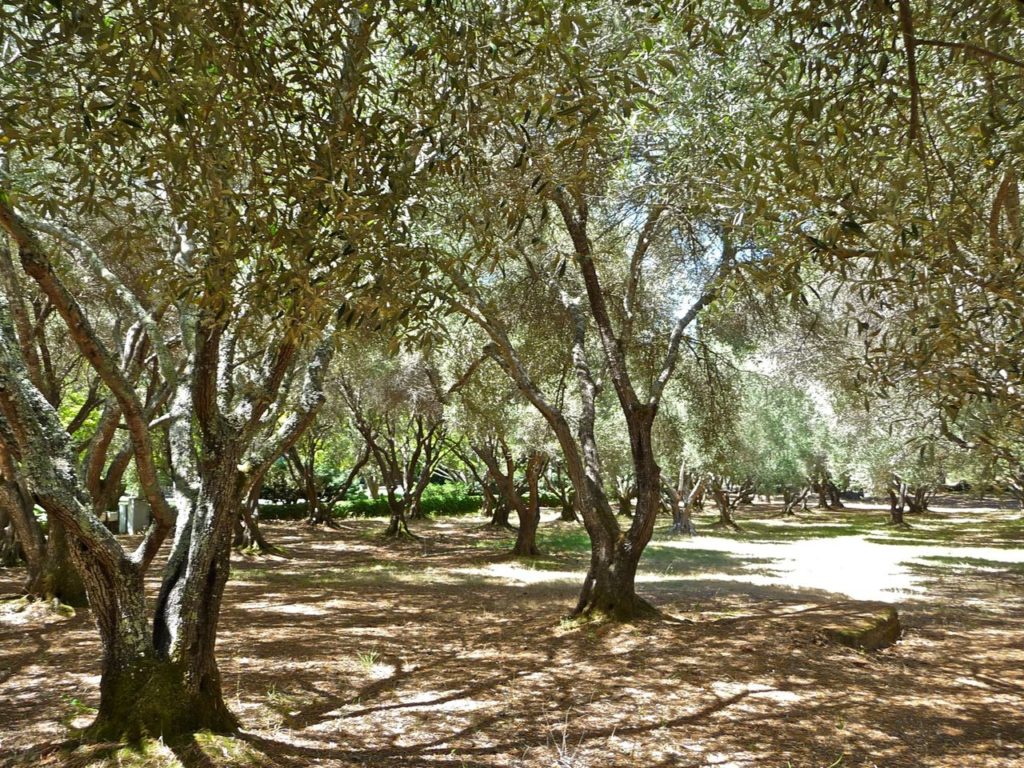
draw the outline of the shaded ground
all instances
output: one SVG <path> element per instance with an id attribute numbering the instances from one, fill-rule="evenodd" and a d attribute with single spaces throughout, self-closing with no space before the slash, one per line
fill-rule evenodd
<path id="1" fill-rule="evenodd" d="M 677 621 L 631 626 L 571 626 L 559 620 L 572 607 L 587 558 L 581 529 L 547 520 L 542 528 L 543 558 L 516 562 L 504 556 L 512 535 L 481 527 L 477 518 L 420 523 L 423 544 L 387 545 L 373 538 L 382 521 L 350 521 L 342 531 L 306 531 L 290 525 L 267 526 L 271 539 L 287 548 L 288 558 L 236 559 L 223 617 L 219 652 L 227 697 L 247 729 L 240 739 L 200 736 L 192 747 L 171 749 L 153 741 L 140 753 L 119 747 L 59 749 L 71 726 L 86 725 L 97 702 L 98 642 L 86 610 L 67 620 L 36 607 L 0 613 L 0 765 L 7 766 L 560 766 L 712 766 L 802 768 L 853 766 L 980 768 L 1024 765 L 1024 587 L 1019 512 L 951 509 L 915 523 L 906 534 L 885 531 L 882 512 L 863 506 L 846 512 L 806 515 L 798 521 L 770 519 L 764 506 L 744 513 L 744 533 L 676 541 L 660 529 L 643 563 L 641 591 Z M 823 642 L 813 628 L 815 615 L 843 610 L 844 600 L 881 596 L 897 604 L 908 630 L 898 645 L 869 655 Z M 13 592 L 18 574 L 0 570 L 0 592 Z"/>

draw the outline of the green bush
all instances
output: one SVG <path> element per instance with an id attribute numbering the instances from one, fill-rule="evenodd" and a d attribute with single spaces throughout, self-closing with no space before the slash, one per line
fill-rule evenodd
<path id="1" fill-rule="evenodd" d="M 372 499 L 368 497 L 351 499 L 337 503 L 333 510 L 333 515 L 340 518 L 389 516 L 389 509 L 387 499 L 383 496 L 377 499 Z"/>
<path id="2" fill-rule="evenodd" d="M 300 520 L 305 518 L 308 513 L 308 504 L 305 502 L 297 502 L 293 503 L 271 504 L 259 505 L 259 518 L 261 521 L 284 520 Z"/>
<path id="3" fill-rule="evenodd" d="M 471 494 L 467 486 L 460 483 L 430 484 L 425 490 L 421 498 L 421 509 L 425 514 L 441 516 L 473 513 L 479 511 L 482 506 L 482 498 L 478 495 Z M 336 505 L 334 511 L 335 516 L 344 518 L 353 517 L 363 517 L 386 516 L 390 513 L 386 497 L 382 497 L 375 500 L 368 498 L 357 498 L 341 502 Z"/>
<path id="4" fill-rule="evenodd" d="M 426 515 L 441 516 L 478 513 L 482 506 L 482 498 L 478 495 L 472 494 L 466 485 L 458 483 L 430 484 L 421 496 L 421 508 Z M 332 515 L 337 518 L 381 517 L 391 514 L 386 497 L 375 499 L 357 497 L 337 503 L 332 511 Z M 304 502 L 260 505 L 260 520 L 301 520 L 307 515 L 308 505 Z"/>
<path id="5" fill-rule="evenodd" d="M 554 493 L 547 491 L 543 491 L 539 493 L 539 502 L 541 507 L 554 508 L 561 508 L 562 503 L 559 497 Z"/>

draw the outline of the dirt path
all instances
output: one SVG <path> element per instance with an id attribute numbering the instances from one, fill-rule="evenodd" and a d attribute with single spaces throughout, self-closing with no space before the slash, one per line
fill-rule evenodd
<path id="1" fill-rule="evenodd" d="M 545 523 L 546 540 L 555 554 L 537 561 L 511 562 L 504 554 L 511 537 L 468 520 L 421 523 L 424 545 L 388 546 L 372 538 L 381 521 L 349 522 L 343 531 L 307 531 L 271 524 L 267 533 L 290 553 L 289 558 L 235 559 L 218 646 L 227 697 L 247 729 L 237 740 L 203 736 L 186 749 L 151 744 L 147 755 L 92 748 L 71 752 L 54 748 L 73 726 L 86 724 L 95 705 L 99 648 L 87 612 L 64 622 L 0 615 L 0 765 L 66 767 L 393 766 L 613 768 L 629 766 L 687 768 L 1012 768 L 1024 764 L 1024 609 L 1024 575 L 1014 567 L 1018 553 L 1001 551 L 1008 569 L 958 568 L 939 560 L 908 575 L 893 570 L 908 557 L 927 557 L 921 547 L 875 544 L 853 537 L 779 544 L 700 538 L 691 542 L 655 541 L 640 589 L 676 620 L 644 625 L 571 628 L 559 622 L 573 603 L 579 584 L 580 552 L 557 552 L 556 542 L 579 534 L 577 530 Z M 908 627 L 900 644 L 869 655 L 822 642 L 805 618 L 832 607 L 835 599 L 819 589 L 859 597 L 865 561 L 889 575 L 870 582 L 872 590 L 905 589 L 899 603 Z"/>

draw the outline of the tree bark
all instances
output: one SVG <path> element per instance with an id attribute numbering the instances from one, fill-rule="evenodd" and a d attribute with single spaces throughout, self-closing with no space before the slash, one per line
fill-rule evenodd
<path id="1" fill-rule="evenodd" d="M 711 489 L 712 495 L 719 510 L 719 519 L 714 525 L 717 527 L 727 527 L 737 531 L 741 529 L 733 518 L 733 513 L 735 509 L 735 498 L 739 496 L 732 497 L 725 486 L 724 481 L 721 477 L 715 476 L 711 483 Z"/>
<path id="2" fill-rule="evenodd" d="M 526 475 L 528 491 L 528 499 L 524 502 L 520 499 L 517 508 L 519 519 L 519 525 L 516 542 L 513 548 L 513 554 L 517 556 L 536 556 L 540 554 L 536 539 L 540 518 L 539 477 L 546 459 L 540 453 L 535 453 L 530 456 L 527 464 Z"/>
<path id="3" fill-rule="evenodd" d="M 52 517 L 49 522 L 45 557 L 39 571 L 30 581 L 28 590 L 30 594 L 48 600 L 56 599 L 65 604 L 76 607 L 83 607 L 88 604 L 87 594 L 81 576 L 72 561 L 68 542 L 63 525 L 59 518 Z"/>
<path id="4" fill-rule="evenodd" d="M 888 492 L 890 503 L 890 524 L 899 527 L 909 527 L 905 520 L 904 515 L 907 496 L 907 485 L 899 477 L 894 475 L 891 479 L 888 488 Z"/>

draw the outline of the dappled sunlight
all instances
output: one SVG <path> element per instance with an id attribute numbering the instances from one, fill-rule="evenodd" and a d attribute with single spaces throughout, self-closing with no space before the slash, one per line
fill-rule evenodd
<path id="1" fill-rule="evenodd" d="M 645 554 L 638 580 L 641 592 L 676 620 L 635 625 L 562 623 L 576 598 L 588 557 L 579 529 L 547 521 L 541 531 L 543 557 L 512 559 L 505 554 L 514 533 L 480 528 L 477 519 L 416 522 L 423 541 L 414 548 L 395 548 L 371 538 L 380 521 L 350 521 L 341 533 L 267 525 L 270 539 L 287 547 L 289 558 L 236 558 L 224 608 L 218 649 L 225 696 L 247 729 L 240 737 L 199 739 L 205 766 L 416 765 L 547 768 L 553 765 L 592 766 L 781 766 L 884 765 L 888 768 L 996 768 L 1024 758 L 1024 732 L 1015 724 L 1024 691 L 1022 576 L 1014 571 L 990 573 L 988 563 L 1019 563 L 1019 552 L 956 549 L 949 563 L 930 548 L 872 543 L 857 535 L 823 539 L 745 540 L 739 537 L 657 538 Z M 87 723 L 97 702 L 98 643 L 87 610 L 68 620 L 8 628 L 0 647 L 6 675 L 0 685 L 17 741 L 4 743 L 8 753 L 61 741 L 71 726 Z M 863 603 L 836 603 L 835 594 L 860 599 L 880 594 L 898 600 L 907 630 L 899 644 L 870 656 L 822 641 L 820 624 Z M 16 765 L 64 766 L 64 753 L 37 751 Z M 983 603 L 983 610 L 965 607 L 964 598 Z"/>
<path id="2" fill-rule="evenodd" d="M 922 596 L 925 591 L 910 569 L 901 563 L 907 556 L 901 549 L 869 543 L 861 536 L 844 536 L 831 539 L 793 541 L 789 543 L 755 542 L 748 543 L 725 538 L 705 537 L 692 541 L 659 542 L 659 546 L 685 551 L 696 548 L 717 550 L 741 556 L 769 557 L 772 561 L 773 574 L 753 573 L 745 575 L 723 575 L 718 578 L 762 585 L 776 585 L 799 589 L 814 589 L 862 600 L 903 600 Z"/>

